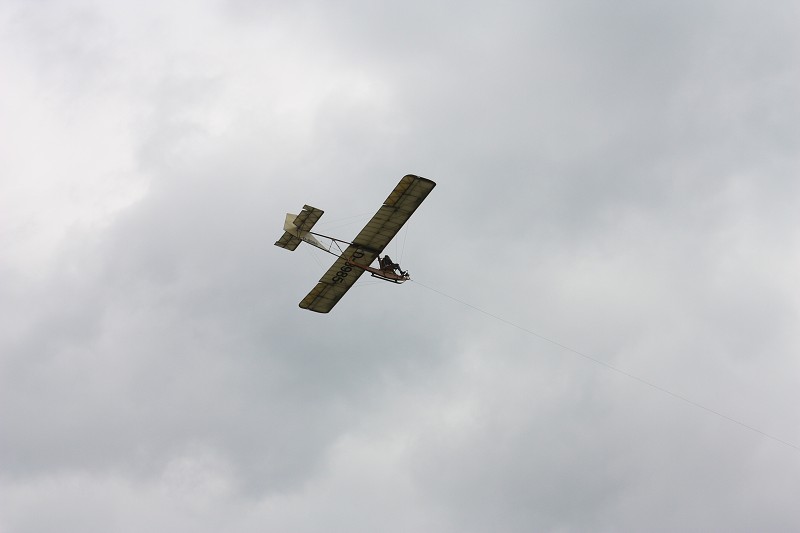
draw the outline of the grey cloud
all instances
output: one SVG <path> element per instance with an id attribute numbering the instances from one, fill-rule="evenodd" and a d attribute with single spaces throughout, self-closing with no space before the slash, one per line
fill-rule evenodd
<path id="1" fill-rule="evenodd" d="M 431 287 L 609 363 L 777 437 L 798 443 L 791 405 L 796 404 L 797 196 L 796 9 L 787 2 L 756 7 L 743 3 L 555 3 L 440 6 L 229 2 L 187 9 L 179 21 L 167 10 L 155 17 L 186 40 L 156 40 L 168 61 L 159 62 L 137 19 L 129 25 L 96 5 L 85 20 L 112 20 L 130 41 L 112 39 L 103 54 L 123 60 L 113 68 L 81 53 L 64 53 L 64 77 L 97 90 L 96 68 L 135 83 L 118 97 L 134 112 L 130 157 L 149 184 L 146 194 L 103 226 L 73 228 L 40 275 L 7 269 L 0 314 L 12 326 L 0 335 L 0 528 L 45 532 L 69 525 L 87 530 L 149 530 L 446 531 L 793 530 L 796 513 L 786 495 L 798 492 L 793 450 L 427 290 Z M 291 254 L 273 246 L 285 213 L 309 203 L 327 211 L 320 224 L 347 239 L 407 171 L 435 179 L 439 185 L 392 247 L 419 284 L 356 286 L 329 316 L 316 316 L 296 308 L 330 260 L 301 249 Z M 46 65 L 65 37 L 26 29 L 10 38 Z M 28 7 L 27 27 L 51 24 L 43 13 Z M 151 71 L 131 66 L 137 42 Z M 108 34 L 88 25 L 88 42 Z M 210 31 L 191 33 L 193 15 Z"/>

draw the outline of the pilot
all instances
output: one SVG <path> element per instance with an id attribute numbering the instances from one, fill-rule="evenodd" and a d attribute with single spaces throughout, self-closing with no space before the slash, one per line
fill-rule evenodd
<path id="1" fill-rule="evenodd" d="M 379 260 L 382 270 L 398 271 L 401 275 L 405 275 L 405 272 L 402 271 L 398 263 L 394 263 L 388 255 L 386 255 Z"/>

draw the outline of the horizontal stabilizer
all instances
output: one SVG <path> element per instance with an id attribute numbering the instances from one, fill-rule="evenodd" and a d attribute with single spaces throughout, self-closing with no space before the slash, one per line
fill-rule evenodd
<path id="1" fill-rule="evenodd" d="M 301 239 L 293 235 L 288 232 L 284 232 L 284 233 L 279 240 L 275 242 L 275 245 L 289 250 L 293 252 L 302 241 Z"/>
<path id="2" fill-rule="evenodd" d="M 324 212 L 321 210 L 308 205 L 304 205 L 303 209 L 299 215 L 289 214 L 286 215 L 284 226 L 284 233 L 279 240 L 275 242 L 275 245 L 289 250 L 294 251 L 300 243 L 304 241 L 314 246 L 324 249 L 317 239 L 311 235 L 309 231 L 317 222 Z"/>
<path id="3" fill-rule="evenodd" d="M 320 218 L 324 212 L 324 211 L 308 205 L 304 205 L 303 210 L 300 214 L 296 216 L 293 222 L 294 226 L 300 231 L 309 231 L 316 223 Z"/>

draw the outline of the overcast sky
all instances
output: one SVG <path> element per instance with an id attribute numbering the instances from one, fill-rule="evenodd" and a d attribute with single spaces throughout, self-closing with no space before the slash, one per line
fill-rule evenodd
<path id="1" fill-rule="evenodd" d="M 800 473 L 800 4 L 793 0 L 403 2 L 206 0 L 196 1 L 0 0 L 0 533 L 126 532 L 368 532 L 799 531 Z M 286 214 L 309 204 L 326 210 L 318 229 L 352 239 L 404 174 L 434 179 L 438 186 L 387 250 L 416 280 L 401 286 L 372 282 L 365 276 L 328 316 L 301 310 L 297 304 L 329 266 L 331 257 L 304 245 L 292 253 L 274 246 Z M 617 372 L 530 333 L 534 332 L 633 376 Z"/>

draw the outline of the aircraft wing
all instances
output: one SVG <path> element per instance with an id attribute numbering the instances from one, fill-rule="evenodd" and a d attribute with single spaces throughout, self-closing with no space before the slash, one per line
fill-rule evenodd
<path id="1" fill-rule="evenodd" d="M 432 180 L 412 175 L 406 175 L 401 180 L 374 216 L 352 242 L 364 249 L 380 254 L 436 185 Z"/>
<path id="2" fill-rule="evenodd" d="M 399 231 L 436 185 L 432 180 L 412 175 L 406 175 L 401 180 L 374 216 L 361 231 L 345 251 L 326 272 L 315 287 L 299 304 L 301 308 L 323 313 L 329 312 L 364 272 L 362 268 L 347 266 L 348 261 L 368 266 L 373 262 Z"/>
<path id="3" fill-rule="evenodd" d="M 347 264 L 351 260 L 368 267 L 377 257 L 378 253 L 363 250 L 354 245 L 350 245 L 344 252 L 333 264 L 323 276 L 320 281 L 300 303 L 299 307 L 321 313 L 328 313 L 366 270 Z"/>

